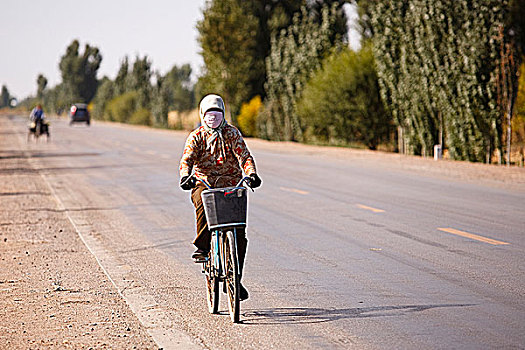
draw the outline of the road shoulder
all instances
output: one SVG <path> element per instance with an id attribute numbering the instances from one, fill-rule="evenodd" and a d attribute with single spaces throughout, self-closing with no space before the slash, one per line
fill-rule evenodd
<path id="1" fill-rule="evenodd" d="M 1 136 L 0 143 L 0 242 L 1 269 L 0 276 L 0 343 L 9 348 L 39 348 L 43 347 L 86 348 L 159 348 L 132 311 L 80 238 L 64 210 L 59 207 L 52 193 L 40 174 L 30 164 L 29 157 L 19 143 L 22 131 L 9 128 L 7 117 L 1 117 L 0 124 Z"/>

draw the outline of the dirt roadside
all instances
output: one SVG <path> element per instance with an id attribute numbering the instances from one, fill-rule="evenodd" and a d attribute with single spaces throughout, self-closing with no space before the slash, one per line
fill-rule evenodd
<path id="1" fill-rule="evenodd" d="M 157 349 L 157 345 L 130 309 L 81 240 L 64 212 L 58 209 L 57 203 L 43 178 L 31 165 L 29 153 L 25 152 L 19 142 L 20 135 L 7 127 L 6 119 L 4 115 L 0 119 L 0 349 L 37 349 L 45 348 L 102 349 L 106 348 L 125 349 Z"/>

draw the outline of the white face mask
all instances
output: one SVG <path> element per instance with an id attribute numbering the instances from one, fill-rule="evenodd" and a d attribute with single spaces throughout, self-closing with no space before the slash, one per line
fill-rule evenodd
<path id="1" fill-rule="evenodd" d="M 221 123 L 223 119 L 223 113 L 220 111 L 210 111 L 206 112 L 203 119 L 207 126 L 214 129 L 220 126 Z"/>

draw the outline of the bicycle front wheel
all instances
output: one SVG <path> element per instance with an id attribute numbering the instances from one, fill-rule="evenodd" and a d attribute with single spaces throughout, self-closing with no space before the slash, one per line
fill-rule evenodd
<path id="1" fill-rule="evenodd" d="M 224 242 L 225 260 L 225 273 L 226 277 L 225 281 L 228 298 L 228 304 L 231 321 L 238 324 L 240 317 L 240 281 L 238 261 L 236 242 L 235 234 L 231 231 L 228 231 L 226 235 L 226 239 Z"/>
<path id="2" fill-rule="evenodd" d="M 211 258 L 205 263 L 205 274 L 206 286 L 207 302 L 208 308 L 210 313 L 215 314 L 218 312 L 219 298 L 219 280 L 214 272 L 214 268 L 212 263 Z"/>

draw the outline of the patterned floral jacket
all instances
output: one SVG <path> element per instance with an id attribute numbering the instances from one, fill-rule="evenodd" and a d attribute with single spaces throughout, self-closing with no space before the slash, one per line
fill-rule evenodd
<path id="1" fill-rule="evenodd" d="M 242 169 L 247 176 L 256 173 L 255 162 L 248 149 L 239 130 L 232 125 L 226 124 L 222 130 L 222 134 L 225 145 L 225 157 L 220 155 L 212 154 L 211 150 L 207 148 L 207 140 L 211 133 L 201 126 L 190 133 L 187 139 L 180 163 L 180 177 L 190 175 L 193 168 L 197 177 L 204 180 L 214 188 L 219 187 L 235 186 L 242 179 Z"/>

